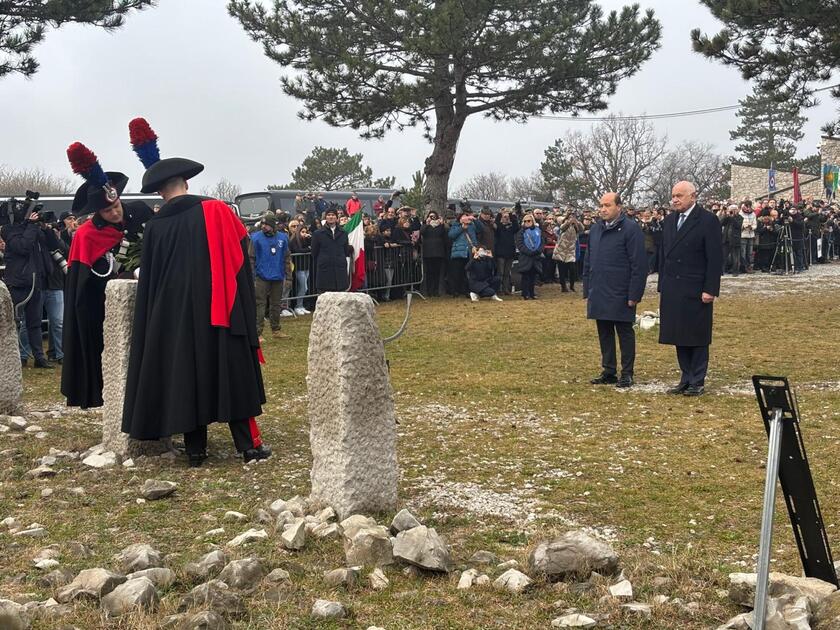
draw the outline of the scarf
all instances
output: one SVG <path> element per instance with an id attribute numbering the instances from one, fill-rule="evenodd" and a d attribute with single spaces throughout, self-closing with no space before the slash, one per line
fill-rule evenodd
<path id="1" fill-rule="evenodd" d="M 538 250 L 541 246 L 541 237 L 540 230 L 536 227 L 524 229 L 524 241 L 528 249 L 533 250 Z"/>

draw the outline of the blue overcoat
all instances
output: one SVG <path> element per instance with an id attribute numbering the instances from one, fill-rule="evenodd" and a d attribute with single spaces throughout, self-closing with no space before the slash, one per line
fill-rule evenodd
<path id="1" fill-rule="evenodd" d="M 583 297 L 587 299 L 587 315 L 588 319 L 628 322 L 635 322 L 636 307 L 628 306 L 628 301 L 640 302 L 644 294 L 648 265 L 643 233 L 637 224 L 622 214 L 610 228 L 600 219 L 591 228 L 583 269 Z"/>

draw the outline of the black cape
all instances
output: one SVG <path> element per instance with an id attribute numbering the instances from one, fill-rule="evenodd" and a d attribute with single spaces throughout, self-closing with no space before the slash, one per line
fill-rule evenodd
<path id="1" fill-rule="evenodd" d="M 248 234 L 239 240 L 228 231 L 222 233 L 234 239 L 233 247 L 242 249 L 243 262 L 235 273 L 235 291 L 231 295 L 228 327 L 211 325 L 211 254 L 217 262 L 221 236 L 210 241 L 204 212 L 219 208 L 222 202 L 186 194 L 166 202 L 145 228 L 122 424 L 122 431 L 137 439 L 154 439 L 191 431 L 214 422 L 240 420 L 260 415 L 265 396 L 259 360 L 253 275 L 247 253 Z"/>
<path id="2" fill-rule="evenodd" d="M 61 385 L 61 392 L 66 397 L 68 406 L 78 406 L 84 409 L 102 406 L 103 377 L 102 373 L 103 329 L 105 314 L 105 285 L 112 275 L 108 275 L 109 264 L 103 256 L 94 257 L 90 252 L 97 251 L 96 241 L 103 239 L 119 240 L 109 251 L 114 252 L 119 250 L 121 239 L 136 240 L 143 225 L 153 214 L 152 210 L 142 202 L 123 202 L 124 224 L 119 228 L 105 221 L 96 213 L 90 220 L 90 225 L 84 229 L 80 228 L 74 236 L 65 284 L 63 330 L 63 354 Z"/>

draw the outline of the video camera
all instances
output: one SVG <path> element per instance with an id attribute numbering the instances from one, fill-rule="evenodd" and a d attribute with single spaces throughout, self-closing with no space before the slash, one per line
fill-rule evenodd
<path id="1" fill-rule="evenodd" d="M 32 214 L 39 211 L 44 205 L 36 203 L 40 196 L 40 193 L 35 191 L 27 190 L 25 194 L 25 199 L 21 201 L 13 197 L 0 204 L 0 226 L 5 225 L 10 225 L 27 221 Z"/>

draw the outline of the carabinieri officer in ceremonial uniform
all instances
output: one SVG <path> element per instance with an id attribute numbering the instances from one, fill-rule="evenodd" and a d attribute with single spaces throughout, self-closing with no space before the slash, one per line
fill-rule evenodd
<path id="1" fill-rule="evenodd" d="M 220 421 L 228 421 L 235 445 L 245 461 L 269 458 L 272 450 L 262 443 L 255 417 L 261 414 L 265 400 L 256 323 L 254 280 L 247 252 L 248 233 L 231 208 L 219 200 L 188 194 L 188 180 L 204 170 L 202 164 L 183 158 L 160 159 L 154 132 L 144 119 L 134 119 L 129 126 L 132 144 L 146 167 L 141 192 L 162 195 L 164 204 L 147 224 L 144 236 L 124 408 L 122 430 L 133 438 L 148 440 L 183 433 L 190 467 L 200 466 L 207 457 L 207 426 Z"/>
<path id="2" fill-rule="evenodd" d="M 102 406 L 103 377 L 102 373 L 103 329 L 105 314 L 105 284 L 120 271 L 116 256 L 127 247 L 128 242 L 138 239 L 144 223 L 153 215 L 152 210 L 141 201 L 123 202 L 120 197 L 129 179 L 121 172 L 104 172 L 93 152 L 78 141 L 67 149 L 67 154 L 74 172 L 84 177 L 85 181 L 76 192 L 71 213 L 76 216 L 92 213 L 91 218 L 79 227 L 73 235 L 69 253 L 64 303 L 63 346 L 64 355 L 61 384 L 61 393 L 66 397 L 68 406 L 78 406 L 84 409 Z"/>

